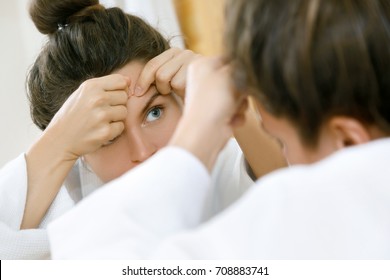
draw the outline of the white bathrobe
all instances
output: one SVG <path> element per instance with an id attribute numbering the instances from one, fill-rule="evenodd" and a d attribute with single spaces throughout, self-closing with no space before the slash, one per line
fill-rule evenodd
<path id="1" fill-rule="evenodd" d="M 324 259 L 390 259 L 390 139 L 386 138 L 362 145 L 344 149 L 315 164 L 297 166 L 274 172 L 262 178 L 234 204 L 208 221 L 202 224 L 203 206 L 210 188 L 211 179 L 204 166 L 195 156 L 177 147 L 166 147 L 146 163 L 97 191 L 48 227 L 53 258 L 122 259 Z"/>
<path id="2" fill-rule="evenodd" d="M 0 259 L 45 259 L 50 258 L 49 247 L 46 228 L 47 224 L 71 209 L 79 201 L 100 187 L 102 183 L 95 174 L 90 171 L 80 162 L 76 164 L 70 173 L 56 198 L 38 229 L 30 230 L 20 230 L 24 211 L 27 192 L 27 175 L 25 157 L 21 155 L 0 170 Z M 205 221 L 228 206 L 244 193 L 253 183 L 246 170 L 244 157 L 236 141 L 232 139 L 221 153 L 212 174 L 211 185 L 202 203 L 201 221 Z M 91 219 L 99 219 L 99 215 L 91 215 Z M 165 203 L 170 203 L 174 197 L 170 197 Z M 156 174 L 150 173 L 146 177 L 154 177 Z M 165 165 L 170 166 L 169 161 Z"/>

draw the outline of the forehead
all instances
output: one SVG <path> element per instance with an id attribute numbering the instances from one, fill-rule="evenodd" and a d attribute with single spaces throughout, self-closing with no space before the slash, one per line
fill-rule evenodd
<path id="1" fill-rule="evenodd" d="M 139 61 L 131 61 L 124 66 L 118 70 L 117 70 L 112 73 L 119 74 L 120 74 L 129 78 L 131 82 L 130 88 L 130 92 L 133 92 L 136 82 L 138 79 L 145 64 Z"/>

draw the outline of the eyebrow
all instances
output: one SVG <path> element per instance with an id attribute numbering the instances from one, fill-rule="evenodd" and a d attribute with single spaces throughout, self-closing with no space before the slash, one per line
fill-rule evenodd
<path id="1" fill-rule="evenodd" d="M 142 115 L 144 115 L 145 114 L 147 110 L 153 102 L 157 97 L 161 96 L 161 93 L 157 92 L 152 95 L 144 106 L 142 110 Z"/>

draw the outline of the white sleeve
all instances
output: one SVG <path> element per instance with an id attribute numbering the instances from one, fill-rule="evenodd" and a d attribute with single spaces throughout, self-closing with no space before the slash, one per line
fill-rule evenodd
<path id="1" fill-rule="evenodd" d="M 24 213 L 27 190 L 27 171 L 24 153 L 17 158 L 10 162 L 0 170 L 0 259 L 27 259 L 48 258 L 49 255 L 47 235 L 46 231 L 41 229 L 33 230 L 20 230 L 20 227 Z"/>
<path id="2" fill-rule="evenodd" d="M 27 192 L 27 171 L 24 153 L 3 167 L 0 171 L 0 219 L 1 223 L 14 230 L 19 230 L 23 217 Z"/>
<path id="3" fill-rule="evenodd" d="M 7 225 L 0 221 L 0 259 L 9 259 L 13 260 L 28 259 L 47 259 L 50 257 L 49 248 L 49 244 L 47 236 L 47 231 L 44 229 L 14 230 L 10 229 Z"/>
<path id="4" fill-rule="evenodd" d="M 0 171 L 0 259 L 40 259 L 49 257 L 49 247 L 46 229 L 42 229 L 48 221 L 52 220 L 73 206 L 73 203 L 69 197 L 65 188 L 62 188 L 45 216 L 39 229 L 25 230 L 20 230 L 25 208 L 27 193 L 27 169 L 24 154 L 18 157 L 4 166 Z"/>
<path id="5" fill-rule="evenodd" d="M 48 226 L 50 245 L 53 258 L 134 258 L 139 259 L 150 255 L 162 240 L 176 232 L 196 227 L 201 221 L 204 202 L 210 183 L 210 177 L 204 165 L 194 156 L 181 148 L 173 147 L 166 147 L 144 163 L 98 190 L 79 203 L 76 207 Z"/>

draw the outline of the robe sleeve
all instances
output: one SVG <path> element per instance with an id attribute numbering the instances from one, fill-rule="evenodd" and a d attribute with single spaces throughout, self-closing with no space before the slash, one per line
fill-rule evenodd
<path id="1" fill-rule="evenodd" d="M 27 168 L 24 153 L 7 164 L 0 170 L 0 259 L 45 259 L 49 257 L 49 246 L 46 229 L 44 229 L 45 225 L 72 207 L 74 204 L 63 186 L 48 211 L 38 229 L 20 230 L 21 225 L 24 213 L 27 194 Z"/>
<path id="2" fill-rule="evenodd" d="M 22 220 L 24 212 L 27 193 L 27 170 L 24 156 L 23 154 L 18 157 L 3 167 L 0 171 L 0 222 L 6 226 L 13 230 L 19 230 Z"/>
<path id="3" fill-rule="evenodd" d="M 0 259 L 26 259 L 49 258 L 49 248 L 46 230 L 41 229 L 29 230 L 20 230 L 20 227 L 24 212 L 27 193 L 27 172 L 24 154 L 18 157 L 4 166 L 0 171 Z"/>
<path id="4" fill-rule="evenodd" d="M 206 168 L 197 158 L 185 150 L 177 147 L 166 147 L 144 163 L 98 190 L 82 201 L 73 209 L 52 223 L 48 227 L 51 249 L 53 258 L 83 258 L 85 252 L 89 258 L 133 258 L 138 259 L 149 256 L 159 243 L 168 236 L 178 231 L 186 230 L 194 228 L 201 223 L 202 211 L 207 193 L 209 189 L 210 177 Z"/>

